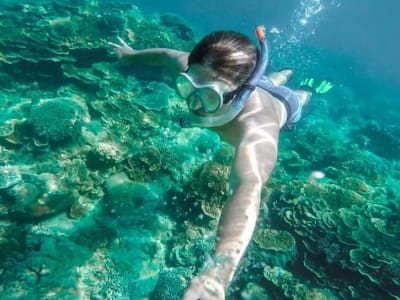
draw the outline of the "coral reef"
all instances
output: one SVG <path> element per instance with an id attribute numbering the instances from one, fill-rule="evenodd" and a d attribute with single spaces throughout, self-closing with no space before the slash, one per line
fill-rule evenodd
<path id="1" fill-rule="evenodd" d="M 374 290 L 380 295 L 397 295 L 400 286 L 392 279 L 397 276 L 398 254 L 399 246 L 395 239 L 400 233 L 398 225 L 399 207 L 393 202 L 387 200 L 387 196 L 379 189 L 370 188 L 360 180 L 351 178 L 345 178 L 337 185 L 332 183 L 322 185 L 314 183 L 293 182 L 272 197 L 271 209 L 273 221 L 291 232 L 295 238 L 301 240 L 303 246 L 296 249 L 303 251 L 304 260 L 303 266 L 314 274 L 314 279 L 322 285 L 321 278 L 326 283 L 321 286 L 328 288 L 335 287 L 345 299 L 353 294 L 366 295 Z M 353 291 L 346 290 L 346 286 L 351 283 Z M 342 284 L 343 274 L 348 274 L 346 281 Z M 368 290 L 365 286 L 365 281 L 370 281 Z"/>
<path id="2" fill-rule="evenodd" d="M 221 210 L 231 191 L 230 168 L 234 155 L 234 148 L 221 142 L 215 134 L 199 129 L 181 129 L 178 120 L 185 111 L 185 104 L 172 88 L 173 81 L 161 71 L 122 67 L 108 52 L 108 42 L 119 36 L 137 48 L 166 47 L 188 50 L 194 45 L 194 31 L 178 16 L 169 14 L 153 17 L 144 16 L 138 8 L 126 1 L 31 1 L 20 3 L 9 1 L 2 4 L 0 32 L 0 287 L 3 299 L 179 299 L 192 276 L 212 262 L 211 254 L 216 240 L 215 232 Z M 306 116 L 298 130 L 281 134 L 279 160 L 270 180 L 263 188 L 262 205 L 256 233 L 228 295 L 228 299 L 400 299 L 400 277 L 399 132 L 398 127 L 363 119 L 357 112 L 362 110 L 363 101 L 349 101 L 355 94 L 350 87 L 344 86 L 332 91 L 337 99 L 317 98 L 309 104 L 318 114 Z M 310 176 L 315 170 L 322 174 L 318 179 Z M 356 117 L 350 123 L 346 114 Z"/>

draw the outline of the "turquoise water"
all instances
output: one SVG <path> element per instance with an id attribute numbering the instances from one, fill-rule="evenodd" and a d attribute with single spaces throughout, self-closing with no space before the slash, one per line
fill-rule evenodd
<path id="1" fill-rule="evenodd" d="M 314 95 L 295 131 L 281 133 L 278 162 L 270 179 L 263 189 L 261 210 L 254 237 L 227 292 L 228 299 L 400 299 L 400 164 L 399 91 L 400 77 L 396 46 L 400 26 L 391 14 L 400 7 L 393 0 L 380 6 L 373 1 L 262 1 L 221 1 L 217 2 L 193 1 L 156 2 L 144 1 L 1 1 L 0 32 L 0 299 L 180 299 L 191 278 L 203 270 L 212 255 L 219 215 L 229 193 L 228 181 L 234 149 L 206 129 L 180 129 L 179 118 L 187 112 L 185 103 L 175 92 L 173 78 L 158 69 L 140 66 L 120 66 L 107 44 L 120 36 L 135 48 L 166 47 L 189 51 L 204 34 L 213 30 L 232 29 L 252 36 L 254 27 L 260 23 L 265 24 L 271 48 L 271 72 L 290 66 L 295 72 L 289 86 L 297 87 L 304 78 L 315 78 L 316 85 L 326 78 L 332 81 L 334 87 L 327 93 Z"/>

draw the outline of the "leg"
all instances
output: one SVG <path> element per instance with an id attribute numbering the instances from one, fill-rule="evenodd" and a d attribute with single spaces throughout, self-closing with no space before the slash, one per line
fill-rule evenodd
<path id="1" fill-rule="evenodd" d="M 275 72 L 270 73 L 267 77 L 269 78 L 274 85 L 285 85 L 291 78 L 293 74 L 293 71 L 290 69 L 282 69 L 281 71 Z"/>
<path id="2" fill-rule="evenodd" d="M 310 100 L 312 93 L 310 91 L 300 90 L 294 90 L 294 92 L 299 99 L 301 105 L 303 106 L 307 105 Z"/>

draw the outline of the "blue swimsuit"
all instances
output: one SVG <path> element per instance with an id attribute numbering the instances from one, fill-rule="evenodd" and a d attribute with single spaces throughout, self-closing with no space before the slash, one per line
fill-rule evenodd
<path id="1" fill-rule="evenodd" d="M 283 129 L 287 130 L 291 130 L 295 128 L 296 124 L 301 118 L 302 106 L 297 95 L 292 90 L 287 87 L 274 85 L 266 76 L 263 76 L 258 83 L 257 86 L 267 91 L 283 103 L 286 108 L 287 112 L 287 119 Z"/>

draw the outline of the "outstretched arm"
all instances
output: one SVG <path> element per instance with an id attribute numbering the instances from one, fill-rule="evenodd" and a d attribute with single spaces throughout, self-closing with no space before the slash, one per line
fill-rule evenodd
<path id="1" fill-rule="evenodd" d="M 172 49 L 164 48 L 152 48 L 141 50 L 137 50 L 132 48 L 124 41 L 120 38 L 118 38 L 120 44 L 112 43 L 110 41 L 109 45 L 112 46 L 114 51 L 122 63 L 131 64 L 145 64 L 147 65 L 164 67 L 173 73 L 177 73 L 185 71 L 187 68 L 187 62 L 189 53 Z"/>
<path id="2" fill-rule="evenodd" d="M 279 121 L 264 122 L 269 119 L 263 115 L 264 121 L 260 121 L 250 112 L 245 118 L 252 118 L 251 128 L 244 129 L 240 144 L 237 148 L 234 167 L 238 180 L 238 184 L 232 196 L 225 206 L 220 222 L 218 236 L 213 265 L 193 280 L 183 299 L 188 300 L 198 299 L 205 300 L 220 300 L 225 299 L 225 291 L 232 279 L 240 260 L 246 249 L 251 239 L 259 212 L 262 187 L 269 177 L 275 165 L 277 156 L 277 142 L 279 134 Z"/>

